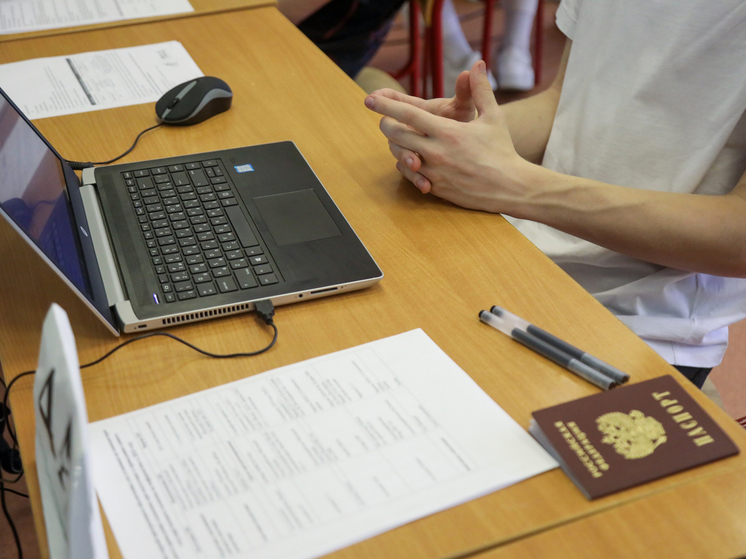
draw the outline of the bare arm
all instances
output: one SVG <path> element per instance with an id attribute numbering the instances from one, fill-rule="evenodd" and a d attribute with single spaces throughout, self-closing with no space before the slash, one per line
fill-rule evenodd
<path id="1" fill-rule="evenodd" d="M 623 254 L 674 268 L 725 276 L 746 277 L 746 173 L 730 194 L 718 196 L 671 193 L 629 188 L 561 174 L 531 163 L 521 156 L 545 149 L 544 134 L 549 134 L 542 118 L 536 117 L 534 130 L 524 133 L 515 128 L 529 116 L 518 104 L 528 108 L 528 100 L 514 103 L 522 111 L 505 111 L 497 105 L 487 79 L 484 64 L 479 61 L 470 72 L 470 88 L 479 117 L 469 122 L 459 122 L 437 116 L 416 107 L 374 94 L 366 99 L 366 106 L 384 115 L 380 128 L 388 138 L 395 156 L 405 150 L 419 154 L 422 163 L 415 173 L 401 158 L 396 164 L 399 171 L 426 193 L 430 192 L 463 207 L 506 214 L 543 223 Z"/>
<path id="2" fill-rule="evenodd" d="M 546 147 L 552 127 L 559 100 L 571 47 L 572 41 L 567 39 L 556 77 L 548 89 L 530 97 L 501 105 L 512 140 L 517 153 L 526 160 L 536 163 L 540 163 Z"/>

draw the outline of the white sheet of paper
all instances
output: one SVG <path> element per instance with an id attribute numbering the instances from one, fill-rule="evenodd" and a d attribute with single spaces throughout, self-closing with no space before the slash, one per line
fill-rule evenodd
<path id="1" fill-rule="evenodd" d="M 287 559 L 317 557 L 414 520 L 489 493 L 555 467 L 556 462 L 420 329 L 285 367 L 90 425 L 95 487 L 125 559 L 183 559 L 225 557 Z"/>
<path id="2" fill-rule="evenodd" d="M 0 65 L 0 86 L 30 120 L 144 103 L 155 102 L 167 91 L 179 83 L 204 75 L 180 42 L 170 41 L 162 43 L 64 56 L 34 59 Z"/>
<path id="3" fill-rule="evenodd" d="M 188 0 L 1 0 L 0 5 L 0 34 L 8 34 L 84 25 L 137 18 L 153 17 L 195 11 Z"/>

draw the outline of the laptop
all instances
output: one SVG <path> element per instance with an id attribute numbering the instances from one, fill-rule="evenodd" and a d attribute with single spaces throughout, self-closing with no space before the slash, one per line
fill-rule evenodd
<path id="1" fill-rule="evenodd" d="M 113 333 L 143 331 L 253 310 L 257 301 L 270 300 L 275 306 L 367 288 L 384 277 L 382 272 L 294 144 L 288 141 L 140 162 L 85 169 L 81 179 L 0 88 L 0 213 Z"/>

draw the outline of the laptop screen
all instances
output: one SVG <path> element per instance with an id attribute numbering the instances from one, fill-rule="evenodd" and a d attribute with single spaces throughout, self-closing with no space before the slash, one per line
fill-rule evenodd
<path id="1" fill-rule="evenodd" d="M 62 166 L 58 157 L 39 136 L 36 132 L 6 99 L 0 94 L 0 206 L 6 215 L 15 223 L 85 296 L 92 298 L 91 286 L 86 272 L 67 194 Z"/>

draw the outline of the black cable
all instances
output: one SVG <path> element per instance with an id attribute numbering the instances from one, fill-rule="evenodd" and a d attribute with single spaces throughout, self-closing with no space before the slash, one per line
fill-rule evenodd
<path id="1" fill-rule="evenodd" d="M 22 549 L 16 528 L 14 524 L 7 508 L 5 497 L 5 493 L 6 491 L 3 482 L 0 481 L 0 501 L 4 515 L 12 531 L 16 546 L 17 547 L 18 559 L 23 559 L 23 554 Z"/>
<path id="2" fill-rule="evenodd" d="M 2 490 L 7 492 L 12 493 L 25 498 L 29 498 L 29 495 L 23 493 L 9 488 L 3 488 Z"/>
<path id="3" fill-rule="evenodd" d="M 129 149 L 120 155 L 110 160 L 101 162 L 88 162 L 66 161 L 74 170 L 80 170 L 92 167 L 95 165 L 106 165 L 114 162 L 122 158 L 128 154 L 134 149 L 142 135 L 147 132 L 163 125 L 164 123 L 162 122 L 140 132 L 132 145 Z"/>
<path id="4" fill-rule="evenodd" d="M 273 321 L 274 307 L 270 300 L 264 300 L 255 303 L 255 309 L 264 322 L 273 329 L 273 338 L 267 346 L 256 351 L 227 354 L 215 354 L 202 349 L 172 334 L 164 332 L 153 332 L 130 339 L 116 346 L 101 357 L 79 367 L 82 369 L 90 367 L 100 363 L 117 351 L 132 343 L 155 336 L 162 336 L 170 338 L 208 357 L 222 359 L 256 356 L 269 350 L 275 345 L 278 335 L 278 330 Z M 8 383 L 3 399 L 2 417 L 0 421 L 4 428 L 7 428 L 13 442 L 13 450 L 18 449 L 18 442 L 15 434 L 8 421 L 8 409 L 7 404 L 11 388 L 19 379 L 29 375 L 35 374 L 36 371 L 27 371 L 18 375 Z M 0 477 L 0 483 L 16 483 L 24 475 L 22 470 L 15 480 L 8 480 Z M 0 431 L 0 437 L 4 432 Z"/>

